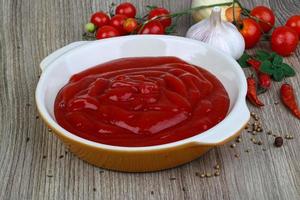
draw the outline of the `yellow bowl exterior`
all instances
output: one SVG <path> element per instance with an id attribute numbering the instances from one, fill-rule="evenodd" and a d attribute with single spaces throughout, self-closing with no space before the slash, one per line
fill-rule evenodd
<path id="1" fill-rule="evenodd" d="M 48 124 L 46 120 L 42 117 L 50 129 L 62 140 L 72 153 L 73 153 L 81 159 L 95 166 L 103 168 L 117 171 L 130 172 L 146 172 L 157 171 L 172 168 L 184 164 L 193 160 L 199 157 L 215 146 L 219 146 L 224 144 L 234 139 L 240 134 L 241 130 L 225 140 L 220 143 L 216 144 L 203 144 L 196 142 L 186 144 L 169 148 L 146 150 L 129 151 L 111 150 L 88 145 L 72 139 L 63 134 L 56 130 Z"/>

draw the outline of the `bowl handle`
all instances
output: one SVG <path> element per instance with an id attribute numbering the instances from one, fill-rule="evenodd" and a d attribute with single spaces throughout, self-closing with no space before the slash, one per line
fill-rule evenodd
<path id="1" fill-rule="evenodd" d="M 239 103 L 236 107 L 228 117 L 226 123 L 222 123 L 222 122 L 215 127 L 211 129 L 215 129 L 207 132 L 210 132 L 204 137 L 198 140 L 195 142 L 201 145 L 205 145 L 218 146 L 223 145 L 240 135 L 240 134 L 243 130 L 249 121 L 250 119 L 250 113 L 246 103 L 245 100 L 244 100 L 239 102 Z M 217 138 L 216 134 L 219 134 Z"/>
<path id="2" fill-rule="evenodd" d="M 40 66 L 41 70 L 44 71 L 45 71 L 48 66 L 55 60 L 61 56 L 69 51 L 85 44 L 89 43 L 91 41 L 77 41 L 79 42 L 74 42 L 63 47 L 57 50 L 49 55 L 41 61 Z"/>

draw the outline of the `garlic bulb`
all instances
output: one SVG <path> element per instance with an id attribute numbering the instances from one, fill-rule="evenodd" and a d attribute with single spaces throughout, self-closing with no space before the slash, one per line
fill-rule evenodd
<path id="1" fill-rule="evenodd" d="M 233 1 L 231 0 L 193 0 L 192 3 L 192 8 L 203 6 L 211 5 L 215 4 L 224 3 L 228 3 Z M 194 20 L 197 22 L 207 18 L 210 16 L 212 9 L 213 8 L 205 8 L 207 9 L 203 9 L 195 11 L 194 11 L 192 15 L 193 15 Z M 222 10 L 221 14 L 222 20 L 227 21 L 226 12 L 227 9 L 233 6 L 231 5 L 229 6 L 221 6 L 221 10 Z"/>
<path id="2" fill-rule="evenodd" d="M 221 7 L 213 7 L 210 17 L 206 19 L 199 22 L 191 27 L 187 32 L 186 37 L 194 39 L 205 42 L 231 56 L 235 59 L 239 59 L 242 55 L 245 49 L 245 43 L 243 37 L 235 26 L 231 23 L 222 21 L 221 18 Z"/>

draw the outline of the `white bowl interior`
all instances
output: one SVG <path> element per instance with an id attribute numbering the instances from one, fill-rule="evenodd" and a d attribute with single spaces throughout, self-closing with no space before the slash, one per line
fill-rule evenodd
<path id="1" fill-rule="evenodd" d="M 40 80 L 38 88 L 39 93 L 38 97 L 49 114 L 53 121 L 55 121 L 54 112 L 54 103 L 56 96 L 59 91 L 68 81 L 70 77 L 74 74 L 96 65 L 102 63 L 115 59 L 127 57 L 162 56 L 176 56 L 190 63 L 203 68 L 209 71 L 217 77 L 221 81 L 229 95 L 230 99 L 230 109 L 228 115 L 232 111 L 239 98 L 244 98 L 246 92 L 245 79 L 242 71 L 237 63 L 232 59 L 222 53 L 211 48 L 205 44 L 194 40 L 179 37 L 165 36 L 130 36 L 91 42 L 87 43 L 66 53 L 55 60 L 43 73 Z"/>

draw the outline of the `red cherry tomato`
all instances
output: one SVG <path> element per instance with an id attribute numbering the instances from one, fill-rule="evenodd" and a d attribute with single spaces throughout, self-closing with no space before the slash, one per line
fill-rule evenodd
<path id="1" fill-rule="evenodd" d="M 287 26 L 293 28 L 298 34 L 300 40 L 300 15 L 296 15 L 291 17 L 290 17 L 287 22 L 286 25 Z"/>
<path id="2" fill-rule="evenodd" d="M 110 25 L 111 26 L 115 27 L 119 32 L 121 35 L 125 35 L 127 32 L 124 30 L 123 25 L 127 18 L 125 15 L 122 15 L 118 14 L 120 15 L 115 15 L 115 16 L 111 18 Z"/>
<path id="3" fill-rule="evenodd" d="M 135 31 L 137 29 L 138 25 L 137 20 L 133 18 L 129 18 L 127 19 L 126 19 L 123 25 L 123 29 L 129 33 L 131 33 Z"/>
<path id="4" fill-rule="evenodd" d="M 161 16 L 166 16 L 164 17 L 160 17 L 162 18 L 158 19 L 165 28 L 171 25 L 172 23 L 172 19 L 170 17 L 166 17 L 171 14 L 170 13 L 167 9 L 163 8 L 156 8 L 152 10 L 151 10 L 148 16 L 148 18 L 149 20 L 155 18 L 153 17 Z"/>
<path id="5" fill-rule="evenodd" d="M 245 18 L 247 19 L 242 20 L 242 29 L 240 29 L 240 33 L 243 35 L 245 42 L 247 50 L 248 49 L 253 47 L 258 43 L 260 39 L 262 34 L 260 28 L 259 24 L 254 20 L 249 18 Z"/>
<path id="6" fill-rule="evenodd" d="M 136 9 L 134 5 L 128 2 L 124 2 L 126 3 L 122 3 L 117 6 L 116 9 L 115 13 L 118 15 L 119 14 L 127 16 L 129 18 L 135 18 L 136 14 Z"/>
<path id="7" fill-rule="evenodd" d="M 106 13 L 102 12 L 97 12 L 93 14 L 90 20 L 90 22 L 94 24 L 95 26 L 100 27 L 105 26 L 103 25 L 108 25 L 110 21 L 110 18 Z"/>
<path id="8" fill-rule="evenodd" d="M 275 16 L 273 12 L 270 8 L 263 6 L 257 6 L 251 11 L 250 15 L 255 17 L 259 19 L 264 22 L 259 22 L 259 24 L 264 33 L 266 33 L 270 31 L 274 26 L 275 22 Z"/>
<path id="9" fill-rule="evenodd" d="M 114 37 L 120 36 L 120 35 L 119 31 L 115 28 L 111 26 L 105 25 L 107 26 L 104 26 L 98 29 L 96 36 L 97 39 L 102 39 Z"/>
<path id="10" fill-rule="evenodd" d="M 158 21 L 154 20 L 155 21 L 151 21 L 145 25 L 141 31 L 141 34 L 163 34 L 165 33 L 163 25 Z"/>
<path id="11" fill-rule="evenodd" d="M 279 55 L 286 56 L 290 55 L 290 54 L 296 50 L 299 40 L 297 32 L 293 29 L 289 27 L 285 26 L 281 26 L 283 27 L 279 27 L 274 30 L 271 37 L 271 44 L 272 50 L 279 54 Z"/>

